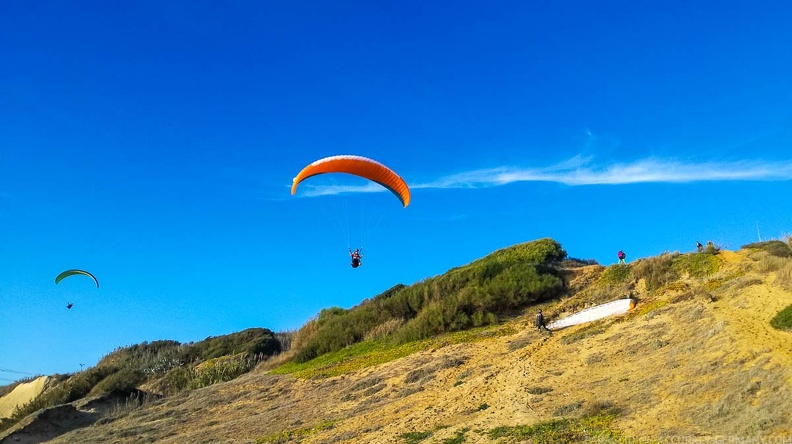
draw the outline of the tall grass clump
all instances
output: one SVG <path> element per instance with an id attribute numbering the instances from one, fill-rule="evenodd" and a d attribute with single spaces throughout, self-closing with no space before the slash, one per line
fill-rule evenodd
<path id="1" fill-rule="evenodd" d="M 668 254 L 664 254 L 659 256 L 637 260 L 632 265 L 633 276 L 636 280 L 645 279 L 647 290 L 651 291 L 659 289 L 668 283 L 678 279 L 679 273 L 677 269 L 673 266 L 674 256 Z"/>
<path id="2" fill-rule="evenodd" d="M 240 353 L 235 355 L 219 357 L 204 361 L 199 364 L 182 366 L 173 368 L 152 385 L 152 389 L 165 395 L 172 395 L 187 390 L 192 390 L 223 382 L 232 380 L 250 371 L 260 363 L 269 358 L 269 355 L 261 354 Z"/>
<path id="3" fill-rule="evenodd" d="M 621 284 L 627 282 L 631 275 L 631 270 L 629 265 L 625 264 L 614 264 L 606 268 L 600 276 L 599 280 L 602 284 L 609 285 Z"/>
<path id="4" fill-rule="evenodd" d="M 780 265 L 778 269 L 776 274 L 777 278 L 777 284 L 788 291 L 792 291 L 792 259 L 786 258 L 788 259 L 784 259 L 784 263 Z"/>
<path id="5" fill-rule="evenodd" d="M 557 264 L 566 257 L 566 252 L 553 239 L 541 239 L 496 251 L 490 255 L 464 266 L 455 268 L 442 275 L 427 279 L 410 286 L 398 285 L 350 309 L 334 308 L 325 309 L 295 334 L 295 362 L 305 362 L 326 353 L 339 350 L 368 338 L 389 337 L 398 342 L 407 342 L 448 332 L 497 323 L 499 315 L 561 294 L 565 287 L 563 277 Z"/>
<path id="6" fill-rule="evenodd" d="M 195 374 L 192 380 L 188 383 L 188 388 L 193 389 L 197 389 L 218 383 L 232 380 L 254 368 L 262 360 L 265 355 L 259 354 L 240 353 L 236 355 L 219 357 L 204 362 L 197 366 Z"/>

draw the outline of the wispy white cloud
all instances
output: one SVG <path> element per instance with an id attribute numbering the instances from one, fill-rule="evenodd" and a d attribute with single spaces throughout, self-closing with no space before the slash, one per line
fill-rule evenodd
<path id="1" fill-rule="evenodd" d="M 643 183 L 675 183 L 708 181 L 769 180 L 792 180 L 792 162 L 752 162 L 748 161 L 732 162 L 685 163 L 671 160 L 647 159 L 629 163 L 622 163 L 605 166 L 591 166 L 589 160 L 577 158 L 557 165 L 545 168 L 501 168 L 478 170 L 447 176 L 434 181 L 413 185 L 412 188 L 476 188 L 498 186 L 516 182 L 526 182 L 537 181 L 561 183 L 572 186 L 591 185 L 613 185 Z"/>
<path id="2" fill-rule="evenodd" d="M 563 162 L 546 167 L 536 168 L 503 167 L 473 170 L 449 175 L 430 181 L 410 184 L 411 189 L 451 189 L 496 187 L 518 182 L 553 182 L 573 186 L 596 185 L 620 185 L 642 183 L 688 183 L 708 181 L 773 181 L 792 180 L 792 161 L 763 162 L 759 161 L 715 162 L 692 163 L 663 159 L 645 159 L 627 163 L 616 163 L 608 165 L 593 165 L 591 157 L 576 156 Z M 306 186 L 302 196 L 317 196 L 347 193 L 365 193 L 386 191 L 383 187 L 372 183 L 364 185 L 342 185 Z"/>

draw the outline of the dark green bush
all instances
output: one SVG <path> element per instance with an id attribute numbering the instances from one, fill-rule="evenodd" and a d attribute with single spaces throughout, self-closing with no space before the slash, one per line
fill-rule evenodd
<path id="1" fill-rule="evenodd" d="M 792 304 L 779 312 L 771 321 L 771 326 L 777 329 L 781 330 L 792 331 Z"/>
<path id="2" fill-rule="evenodd" d="M 145 374 L 140 370 L 129 368 L 123 368 L 116 372 L 109 375 L 94 386 L 89 394 L 93 396 L 115 392 L 131 393 L 134 390 L 145 380 Z"/>
<path id="3" fill-rule="evenodd" d="M 788 244 L 778 240 L 753 243 L 741 246 L 744 249 L 756 249 L 765 251 L 773 256 L 784 258 L 788 257 L 792 257 L 792 249 Z"/>
<path id="4" fill-rule="evenodd" d="M 281 351 L 280 344 L 275 338 L 273 332 L 268 329 L 262 328 L 251 328 L 232 334 L 215 337 L 209 337 L 204 340 L 197 343 L 194 346 L 201 360 L 206 360 L 223 356 L 242 353 L 272 355 Z"/>

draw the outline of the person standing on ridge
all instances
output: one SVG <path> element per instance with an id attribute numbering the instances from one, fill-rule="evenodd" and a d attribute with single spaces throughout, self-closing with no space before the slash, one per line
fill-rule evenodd
<path id="1" fill-rule="evenodd" d="M 699 241 L 696 241 L 696 244 L 697 250 L 699 253 L 703 251 L 704 247 Z"/>
<path id="2" fill-rule="evenodd" d="M 617 254 L 619 261 L 618 263 L 621 264 L 626 264 L 625 259 L 626 259 L 626 255 L 623 251 L 619 250 Z"/>

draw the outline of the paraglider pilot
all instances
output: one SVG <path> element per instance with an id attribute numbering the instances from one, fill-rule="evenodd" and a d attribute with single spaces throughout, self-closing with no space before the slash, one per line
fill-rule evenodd
<path id="1" fill-rule="evenodd" d="M 619 250 L 617 256 L 619 260 L 618 264 L 625 264 L 626 255 L 623 251 Z"/>
<path id="2" fill-rule="evenodd" d="M 67 309 L 71 309 L 73 307 L 73 303 L 69 302 L 66 307 Z"/>
<path id="3" fill-rule="evenodd" d="M 546 326 L 544 317 L 541 309 L 539 309 L 535 320 L 535 325 L 539 333 L 541 333 L 543 328 L 549 332 L 553 332 Z"/>
<path id="4" fill-rule="evenodd" d="M 349 249 L 349 253 L 351 258 L 351 264 L 352 268 L 356 268 L 362 265 L 361 258 L 362 260 L 362 255 L 360 251 L 360 249 L 357 249 L 353 252 L 350 247 Z"/>

